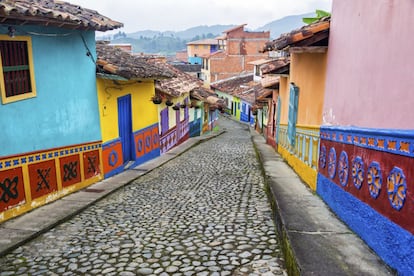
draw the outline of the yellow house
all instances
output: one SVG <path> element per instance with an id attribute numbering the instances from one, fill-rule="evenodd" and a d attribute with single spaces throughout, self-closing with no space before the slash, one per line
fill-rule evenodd
<path id="1" fill-rule="evenodd" d="M 132 167 L 147 161 L 160 155 L 158 120 L 158 108 L 151 100 L 155 91 L 154 80 L 159 79 L 174 77 L 174 72 L 155 64 L 149 63 L 143 58 L 134 56 L 122 50 L 109 45 L 104 42 L 97 42 L 97 89 L 102 139 L 102 157 L 104 174 L 105 178 L 120 172 L 127 168 Z"/>
<path id="2" fill-rule="evenodd" d="M 290 56 L 290 66 L 288 75 L 280 74 L 279 95 L 277 104 L 278 108 L 276 119 L 277 135 L 276 139 L 278 151 L 287 161 L 304 181 L 314 190 L 316 190 L 317 171 L 320 136 L 319 128 L 322 123 L 322 114 L 326 73 L 327 54 L 329 34 L 330 18 L 324 18 L 316 22 L 286 34 L 266 44 L 265 51 L 282 51 Z"/>

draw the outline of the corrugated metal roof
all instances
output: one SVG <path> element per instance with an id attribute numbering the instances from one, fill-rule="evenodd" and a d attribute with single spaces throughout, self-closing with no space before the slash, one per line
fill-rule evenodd
<path id="1" fill-rule="evenodd" d="M 123 27 L 123 24 L 100 14 L 96 11 L 89 9 L 83 8 L 77 5 L 71 4 L 67 2 L 55 0 L 2 0 L 0 3 L 0 21 L 4 24 L 11 24 L 13 25 L 28 24 L 54 26 L 62 28 L 88 30 L 92 30 L 105 31 Z"/>

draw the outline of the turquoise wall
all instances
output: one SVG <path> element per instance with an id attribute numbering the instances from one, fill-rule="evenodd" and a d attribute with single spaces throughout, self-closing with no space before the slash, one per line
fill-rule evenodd
<path id="1" fill-rule="evenodd" d="M 0 156 L 10 155 L 39 150 L 101 140 L 100 128 L 96 90 L 96 80 L 95 65 L 90 57 L 86 55 L 87 51 L 80 34 L 82 34 L 88 47 L 92 53 L 94 60 L 96 60 L 95 41 L 95 31 L 76 31 L 56 28 L 15 26 L 16 30 L 16 36 L 23 35 L 32 37 L 32 47 L 37 97 L 6 104 L 0 104 L 0 128 L 2 132 L 0 136 Z M 7 33 L 7 26 L 2 25 L 0 29 L 0 33 Z"/>

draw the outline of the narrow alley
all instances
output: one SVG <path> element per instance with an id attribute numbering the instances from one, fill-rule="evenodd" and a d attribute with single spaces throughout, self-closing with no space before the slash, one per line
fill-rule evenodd
<path id="1" fill-rule="evenodd" d="M 1 276 L 8 275 L 272 275 L 286 275 L 282 255 L 272 219 L 272 213 L 264 187 L 264 181 L 251 139 L 248 127 L 225 118 L 220 118 L 218 126 L 226 132 L 213 139 L 205 141 L 160 167 L 139 178 L 132 183 L 105 198 L 68 221 L 56 227 L 0 259 Z"/>

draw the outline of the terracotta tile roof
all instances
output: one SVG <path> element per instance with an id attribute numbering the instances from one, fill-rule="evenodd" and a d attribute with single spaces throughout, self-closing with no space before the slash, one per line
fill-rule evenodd
<path id="1" fill-rule="evenodd" d="M 174 77 L 175 73 L 171 70 L 169 68 L 148 62 L 146 58 L 135 56 L 119 48 L 107 44 L 107 42 L 99 41 L 96 43 L 97 59 L 97 73 L 101 73 L 120 76 L 126 79 L 161 79 Z"/>
<path id="2" fill-rule="evenodd" d="M 283 50 L 288 47 L 301 46 L 312 46 L 316 45 L 323 46 L 327 46 L 327 39 L 329 38 L 330 21 L 330 17 L 326 17 L 321 19 L 318 21 L 313 23 L 292 31 L 289 33 L 283 34 L 278 38 L 266 44 L 263 50 L 265 53 L 266 51 Z M 320 45 L 321 43 L 326 45 Z"/>
<path id="3" fill-rule="evenodd" d="M 223 107 L 226 105 L 224 100 L 217 97 L 217 95 L 210 89 L 208 89 L 204 87 L 198 87 L 193 89 L 190 93 L 191 98 L 202 101 L 214 106 L 219 107 Z"/>
<path id="4" fill-rule="evenodd" d="M 67 2 L 56 0 L 2 0 L 0 3 L 0 21 L 4 24 L 14 24 L 12 25 L 29 24 L 55 26 L 64 28 L 73 29 L 92 30 L 103 31 L 112 30 L 123 26 L 121 22 L 114 21 L 109 18 L 104 16 L 93 10 L 87 9 Z"/>
<path id="5" fill-rule="evenodd" d="M 264 74 L 270 74 L 268 73 L 277 74 L 289 73 L 290 58 L 286 57 L 282 57 L 280 58 L 274 59 L 259 67 L 263 75 Z"/>
<path id="6" fill-rule="evenodd" d="M 249 75 L 234 77 L 216 82 L 211 84 L 211 87 L 229 95 L 235 96 L 248 102 L 254 104 L 256 100 L 256 97 L 260 95 L 265 92 L 265 88 L 258 82 L 253 81 L 253 74 L 249 74 Z"/>
<path id="7" fill-rule="evenodd" d="M 174 73 L 176 75 L 172 78 L 168 79 L 160 79 L 155 82 L 155 87 L 157 91 L 173 97 L 178 97 L 186 93 L 190 93 L 194 88 L 202 86 L 202 81 L 195 77 L 182 71 L 167 63 L 156 58 L 149 58 L 148 62 L 155 64 L 159 66 L 163 66 Z"/>

